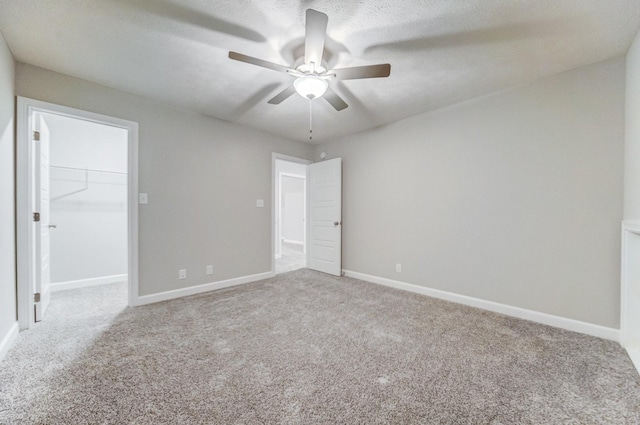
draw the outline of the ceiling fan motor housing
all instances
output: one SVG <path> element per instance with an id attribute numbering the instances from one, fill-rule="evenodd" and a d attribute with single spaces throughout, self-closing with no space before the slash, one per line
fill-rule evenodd
<path id="1" fill-rule="evenodd" d="M 314 69 L 311 69 L 311 65 L 304 62 L 304 57 L 299 57 L 295 62 L 293 68 L 297 71 L 306 74 L 312 73 L 317 75 L 322 74 L 327 72 L 327 65 L 324 60 L 319 64 L 314 64 Z"/>

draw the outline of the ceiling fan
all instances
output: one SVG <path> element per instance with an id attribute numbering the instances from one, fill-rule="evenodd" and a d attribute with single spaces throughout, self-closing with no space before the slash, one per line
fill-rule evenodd
<path id="1" fill-rule="evenodd" d="M 328 81 L 334 79 L 343 80 L 388 77 L 390 73 L 390 64 L 383 64 L 335 69 L 327 70 L 326 64 L 323 60 L 328 15 L 309 8 L 306 12 L 306 23 L 304 57 L 299 58 L 292 67 L 289 67 L 231 51 L 228 55 L 230 59 L 248 63 L 288 74 L 296 78 L 291 85 L 269 100 L 268 104 L 278 104 L 297 92 L 301 96 L 310 100 L 322 97 L 338 111 L 342 110 L 348 107 L 347 103 L 334 91 L 329 86 Z"/>

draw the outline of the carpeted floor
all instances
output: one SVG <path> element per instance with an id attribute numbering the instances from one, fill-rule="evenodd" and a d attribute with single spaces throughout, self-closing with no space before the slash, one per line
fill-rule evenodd
<path id="1" fill-rule="evenodd" d="M 640 424 L 640 378 L 622 348 L 615 343 L 351 279 L 337 278 L 303 269 L 263 281 L 206 294 L 130 309 L 124 307 L 124 286 L 119 284 L 55 293 L 48 317 L 34 329 L 23 333 L 0 367 L 0 424 L 368 424 L 384 423 L 401 424 Z"/>

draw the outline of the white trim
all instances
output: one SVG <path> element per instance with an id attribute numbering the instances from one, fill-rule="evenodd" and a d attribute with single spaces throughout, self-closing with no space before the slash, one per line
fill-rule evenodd
<path id="1" fill-rule="evenodd" d="M 300 245 L 304 246 L 304 241 L 299 241 L 287 239 L 285 239 L 283 237 L 282 242 L 285 243 L 297 245 Z"/>
<path id="2" fill-rule="evenodd" d="M 17 257 L 17 285 L 18 321 L 20 330 L 27 329 L 34 325 L 33 308 L 34 278 L 32 267 L 33 261 L 32 242 L 33 232 L 31 215 L 33 210 L 32 199 L 34 185 L 31 169 L 33 155 L 31 141 L 30 115 L 36 111 L 50 113 L 121 128 L 127 130 L 128 136 L 128 246 L 129 306 L 133 306 L 133 302 L 138 292 L 138 124 L 131 121 L 99 114 L 18 96 L 16 125 L 17 129 L 16 167 Z"/>
<path id="3" fill-rule="evenodd" d="M 282 177 L 280 172 L 278 175 L 277 188 L 277 196 L 274 196 L 273 201 L 274 209 L 277 209 L 277 215 L 275 228 L 277 229 L 277 234 L 274 239 L 278 241 L 275 251 L 276 256 L 282 257 Z M 277 160 L 276 162 L 276 168 L 277 166 Z"/>
<path id="4" fill-rule="evenodd" d="M 630 247 L 630 241 L 635 239 L 636 243 L 640 237 L 640 223 L 632 221 L 622 221 L 621 254 L 621 272 L 620 317 L 620 339 L 621 345 L 625 348 L 637 371 L 640 373 L 640 324 L 634 322 L 634 318 L 629 316 L 629 312 L 636 311 L 638 302 L 637 293 L 638 288 L 631 285 L 638 285 L 638 281 L 639 277 L 638 270 L 631 266 L 635 263 L 631 260 L 636 258 L 638 254 L 638 248 L 634 249 Z M 635 301 L 631 298 L 635 296 Z"/>
<path id="5" fill-rule="evenodd" d="M 190 287 L 162 292 L 154 294 L 137 297 L 134 305 L 136 306 L 149 304 L 194 295 L 239 285 L 257 281 L 273 277 L 276 275 L 272 272 L 261 273 L 215 282 L 208 283 Z"/>
<path id="6" fill-rule="evenodd" d="M 14 322 L 9 330 L 0 343 L 0 363 L 4 359 L 6 355 L 15 342 L 16 338 L 18 337 L 19 331 L 19 326 L 17 321 Z"/>
<path id="7" fill-rule="evenodd" d="M 618 329 L 611 328 L 585 322 L 503 304 L 421 286 L 347 270 L 343 270 L 346 276 L 390 287 L 449 301 L 475 307 L 494 312 L 555 327 L 606 339 L 618 342 L 620 338 L 620 333 Z"/>
<path id="8" fill-rule="evenodd" d="M 86 287 L 105 284 L 115 283 L 125 281 L 129 278 L 127 274 L 118 274 L 120 275 L 115 275 L 92 278 L 82 279 L 69 281 L 57 282 L 50 284 L 51 290 L 53 292 L 64 290 L 81 288 Z"/>
<path id="9" fill-rule="evenodd" d="M 17 247 L 16 257 L 17 265 L 17 313 L 20 330 L 28 329 L 34 322 L 31 312 L 33 308 L 30 300 L 34 291 L 33 286 L 33 254 L 30 248 L 33 235 L 32 223 L 30 213 L 33 209 L 33 201 L 30 195 L 34 184 L 29 165 L 33 155 L 32 150 L 32 144 L 29 139 L 29 134 L 31 133 L 29 115 L 29 103 L 18 96 L 17 100 L 16 125 L 17 134 L 16 159 L 16 211 L 17 233 L 16 241 Z"/>
<path id="10" fill-rule="evenodd" d="M 620 340 L 622 345 L 626 348 L 640 349 L 637 335 L 640 333 L 639 324 L 631 323 L 633 320 L 628 318 L 629 313 L 634 310 L 634 306 L 630 304 L 630 298 L 635 291 L 630 287 L 633 283 L 638 281 L 637 271 L 634 273 L 631 265 L 630 258 L 635 258 L 637 252 L 630 252 L 629 246 L 631 238 L 637 240 L 640 236 L 640 224 L 636 222 L 622 221 L 621 252 L 621 277 L 620 310 Z"/>

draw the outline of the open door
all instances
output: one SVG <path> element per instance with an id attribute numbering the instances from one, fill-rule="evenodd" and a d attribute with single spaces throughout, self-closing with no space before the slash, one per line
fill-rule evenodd
<path id="1" fill-rule="evenodd" d="M 128 272 L 129 306 L 141 304 L 138 291 L 138 123 L 18 96 L 16 110 L 16 212 L 17 305 L 19 330 L 31 329 L 36 320 L 42 320 L 49 304 L 51 288 L 50 277 L 49 233 L 52 226 L 50 222 L 49 206 L 51 197 L 49 179 L 50 156 L 49 145 L 49 128 L 44 120 L 48 114 L 60 115 L 120 128 L 127 131 L 127 178 Z M 34 220 L 35 212 L 39 213 L 39 221 Z"/>
<path id="2" fill-rule="evenodd" d="M 50 213 L 49 154 L 49 129 L 41 114 L 35 112 L 33 116 L 34 178 L 35 187 L 34 196 L 34 257 L 35 261 L 34 302 L 35 322 L 40 321 L 46 312 L 50 298 L 50 225 L 49 221 Z"/>
<path id="3" fill-rule="evenodd" d="M 622 228 L 622 252 L 621 297 L 620 340 L 621 345 L 626 349 L 628 354 L 639 373 L 640 371 L 640 263 L 637 258 L 640 258 L 640 227 L 636 223 L 624 221 Z"/>
<path id="4" fill-rule="evenodd" d="M 341 276 L 341 259 L 342 255 L 341 246 L 342 212 L 341 200 L 342 196 L 342 163 L 341 158 L 337 158 L 309 165 L 309 210 L 310 220 L 308 245 L 308 268 L 334 275 Z"/>

